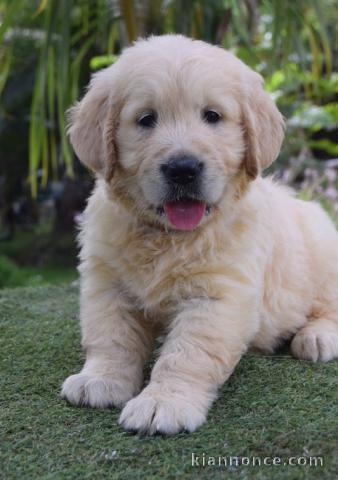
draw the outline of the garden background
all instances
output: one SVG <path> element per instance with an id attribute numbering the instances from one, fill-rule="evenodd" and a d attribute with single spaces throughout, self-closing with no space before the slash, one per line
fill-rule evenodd
<path id="1" fill-rule="evenodd" d="M 121 51 L 139 36 L 169 32 L 178 32 L 224 46 L 229 49 L 262 74 L 266 81 L 266 87 L 287 119 L 287 133 L 282 152 L 273 169 L 283 182 L 296 187 L 303 198 L 316 198 L 336 219 L 338 214 L 338 73 L 338 3 L 334 0 L 204 0 L 0 0 L 0 286 L 33 285 L 69 281 L 76 278 L 76 246 L 74 241 L 76 226 L 92 186 L 92 177 L 74 157 L 65 133 L 66 121 L 65 111 L 83 93 L 92 73 L 114 62 Z"/>

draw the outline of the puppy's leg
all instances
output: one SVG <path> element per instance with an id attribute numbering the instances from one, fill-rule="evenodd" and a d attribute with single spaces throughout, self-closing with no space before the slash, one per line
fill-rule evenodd
<path id="1" fill-rule="evenodd" d="M 98 290 L 93 287 L 83 289 L 81 299 L 82 344 L 86 350 L 86 362 L 80 374 L 69 376 L 63 384 L 61 395 L 67 399 L 70 403 L 78 405 L 87 405 L 100 408 L 122 405 L 140 391 L 143 379 L 143 366 L 149 355 L 152 345 L 152 339 L 151 328 L 140 314 L 123 301 L 120 294 L 111 288 L 104 290 L 102 283 L 98 281 L 90 283 L 97 286 Z"/>
<path id="2" fill-rule="evenodd" d="M 159 432 L 167 434 L 175 434 L 182 430 L 193 431 L 205 421 L 208 410 L 216 395 L 217 389 L 230 375 L 245 350 L 253 333 L 254 318 L 250 318 L 248 303 L 243 302 L 242 308 L 215 300 L 196 300 L 184 309 L 175 319 L 163 347 L 159 358 L 153 369 L 150 383 L 139 396 L 129 401 L 122 411 L 119 421 L 126 429 L 152 434 Z"/>
<path id="3" fill-rule="evenodd" d="M 299 330 L 293 339 L 291 345 L 291 351 L 294 356 L 301 359 L 315 361 L 313 362 L 320 361 L 326 362 L 335 358 L 338 358 L 338 312 L 335 317 L 333 316 L 326 318 L 318 318 L 310 320 L 309 323 Z"/>

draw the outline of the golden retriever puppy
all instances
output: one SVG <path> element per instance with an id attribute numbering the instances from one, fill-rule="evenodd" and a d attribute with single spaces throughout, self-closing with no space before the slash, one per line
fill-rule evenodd
<path id="1" fill-rule="evenodd" d="M 293 337 L 291 349 L 294 356 L 311 361 L 328 361 L 338 356 L 338 235 L 327 215 L 314 203 L 297 200 L 289 190 L 261 177 L 261 173 L 278 155 L 283 138 L 283 120 L 274 103 L 264 91 L 262 78 L 230 53 L 220 48 L 177 35 L 167 35 L 138 41 L 124 52 L 116 64 L 94 75 L 86 95 L 71 109 L 69 135 L 76 153 L 83 163 L 97 173 L 96 187 L 85 211 L 81 234 L 81 293 L 80 310 L 83 346 L 86 351 L 86 362 L 81 372 L 68 378 L 63 384 L 62 395 L 74 404 L 98 407 L 124 406 L 119 421 L 126 429 L 147 433 L 174 434 L 182 430 L 192 432 L 204 422 L 218 389 L 229 377 L 243 354 L 250 348 L 272 353 L 281 340 Z M 144 365 L 151 354 L 157 335 L 165 336 L 148 384 L 142 391 Z"/>

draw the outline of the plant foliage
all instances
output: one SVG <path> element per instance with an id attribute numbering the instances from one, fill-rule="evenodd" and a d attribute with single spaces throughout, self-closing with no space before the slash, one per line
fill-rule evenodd
<path id="1" fill-rule="evenodd" d="M 337 38 L 338 10 L 334 0 L 156 0 L 43 0 L 27 2 L 23 0 L 0 0 L 0 94 L 20 69 L 20 62 L 32 62 L 35 79 L 32 91 L 29 124 L 29 180 L 32 193 L 36 196 L 40 185 L 45 186 L 51 177 L 55 178 L 61 173 L 74 174 L 73 157 L 66 135 L 65 112 L 81 93 L 90 76 L 90 72 L 111 64 L 123 48 L 140 36 L 170 32 L 178 32 L 224 46 L 262 73 L 267 80 L 267 87 L 275 96 L 285 114 L 291 118 L 290 129 L 305 131 L 305 139 L 319 129 L 333 129 L 337 127 L 337 74 L 331 75 L 335 65 Z M 337 147 L 331 139 L 312 139 L 312 147 L 322 149 L 330 155 L 337 155 Z M 2 103 L 0 114 L 6 118 L 6 107 Z M 291 149 L 296 145 L 296 150 L 301 147 L 296 141 Z M 25 58 L 22 52 L 27 50 L 29 54 Z"/>

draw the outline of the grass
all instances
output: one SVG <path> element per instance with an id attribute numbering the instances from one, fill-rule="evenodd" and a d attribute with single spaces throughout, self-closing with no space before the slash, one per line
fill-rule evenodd
<path id="1" fill-rule="evenodd" d="M 6 256 L 0 255 L 0 288 L 10 288 L 26 286 L 39 286 L 53 284 L 59 284 L 70 283 L 78 279 L 77 269 L 68 267 L 62 265 L 50 264 L 39 266 L 32 266 L 20 267 L 12 260 Z"/>
<path id="2" fill-rule="evenodd" d="M 28 267 L 20 268 L 21 273 L 22 271 L 25 286 L 39 286 L 51 284 L 59 284 L 70 283 L 78 279 L 78 274 L 76 268 L 65 267 L 61 265 L 48 264 L 38 267 Z"/>
<path id="3" fill-rule="evenodd" d="M 83 354 L 80 348 L 78 317 L 78 292 L 74 286 L 50 286 L 0 291 L 0 360 L 1 370 L 0 421 L 1 435 L 0 452 L 1 478 L 6 479 L 148 479 L 200 478 L 255 479 L 335 479 L 338 467 L 336 452 L 338 444 L 337 363 L 313 364 L 294 360 L 287 355 L 268 357 L 248 355 L 243 358 L 232 377 L 224 386 L 203 427 L 191 435 L 181 434 L 171 438 L 140 438 L 124 431 L 117 425 L 118 411 L 100 410 L 72 407 L 59 398 L 60 383 L 70 374 L 80 370 L 83 360 Z M 216 467 L 191 467 L 191 453 L 198 455 L 216 456 L 303 457 L 309 455 L 323 457 L 324 466 Z"/>

